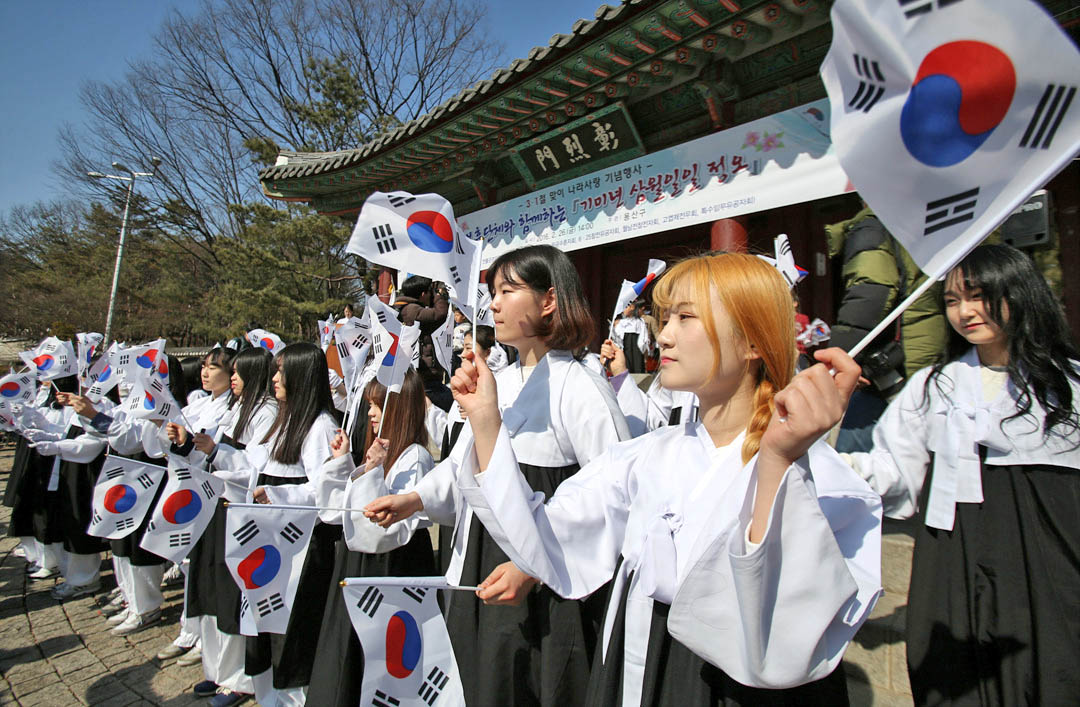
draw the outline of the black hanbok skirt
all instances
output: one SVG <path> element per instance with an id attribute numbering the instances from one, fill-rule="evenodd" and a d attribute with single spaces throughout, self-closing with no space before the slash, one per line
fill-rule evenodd
<path id="1" fill-rule="evenodd" d="M 645 359 L 639 347 L 638 341 L 639 335 L 636 333 L 628 333 L 623 335 L 622 348 L 626 361 L 628 372 L 640 374 L 646 372 Z"/>
<path id="2" fill-rule="evenodd" d="M 72 554 L 96 554 L 108 549 L 108 542 L 104 539 L 92 536 L 87 533 L 92 517 L 94 488 L 104 463 L 105 455 L 104 451 L 88 464 L 61 460 L 57 502 L 64 549 Z M 76 427 L 70 427 L 68 439 L 81 434 L 82 430 Z"/>
<path id="3" fill-rule="evenodd" d="M 238 584 L 229 570 L 225 560 L 226 520 L 227 509 L 224 498 L 219 498 L 213 515 L 203 534 L 188 554 L 189 567 L 185 609 L 187 617 L 214 616 L 219 631 L 231 635 L 240 635 L 239 617 L 242 594 Z"/>
<path id="4" fill-rule="evenodd" d="M 920 524 L 915 545 L 907 617 L 907 654 L 911 686 L 915 704 L 982 705 L 1070 705 L 1080 703 L 1080 470 L 1046 465 L 991 466 L 982 464 L 983 503 L 957 503 L 953 530 L 945 531 Z M 930 479 L 924 485 L 920 508 L 925 509 Z"/>
<path id="5" fill-rule="evenodd" d="M 326 599 L 307 699 L 308 704 L 324 706 L 354 707 L 359 703 L 364 670 L 364 660 L 361 645 L 352 626 L 339 582 L 346 577 L 367 577 L 435 576 L 435 563 L 429 532 L 425 529 L 416 532 L 406 545 L 386 553 L 374 554 L 350 551 L 343 539 L 337 541 L 332 579 Z"/>
<path id="6" fill-rule="evenodd" d="M 545 586 L 530 593 L 520 606 L 491 606 L 483 604 L 472 592 L 452 591 L 447 602 L 447 625 L 463 684 L 466 703 L 470 705 L 540 705 L 559 707 L 584 704 L 607 591 L 599 590 L 586 600 L 564 600 Z M 471 525 L 461 578 L 461 585 L 477 585 L 508 558 L 475 517 Z M 559 484 L 578 470 L 578 465 L 555 469 L 523 465 L 519 467 L 532 488 L 551 496 Z"/>
<path id="7" fill-rule="evenodd" d="M 56 457 L 39 455 L 24 438 L 20 438 L 3 503 L 12 508 L 11 517 L 7 533 L 9 537 L 34 537 L 43 544 L 57 543 L 63 540 L 58 491 L 47 491 L 48 483 Z"/>

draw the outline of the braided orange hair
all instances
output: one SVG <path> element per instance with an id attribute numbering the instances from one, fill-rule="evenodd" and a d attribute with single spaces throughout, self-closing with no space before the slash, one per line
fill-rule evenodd
<path id="1" fill-rule="evenodd" d="M 773 266 L 755 256 L 742 253 L 714 253 L 687 258 L 669 269 L 654 287 L 653 301 L 660 310 L 670 309 L 678 300 L 693 302 L 716 352 L 713 370 L 714 376 L 721 366 L 719 355 L 721 348 L 712 305 L 714 294 L 730 317 L 737 335 L 761 357 L 756 373 L 753 411 L 747 425 L 741 456 L 745 464 L 758 450 L 760 441 L 774 410 L 773 397 L 788 384 L 794 375 L 796 358 L 794 311 L 790 292 L 786 282 Z"/>

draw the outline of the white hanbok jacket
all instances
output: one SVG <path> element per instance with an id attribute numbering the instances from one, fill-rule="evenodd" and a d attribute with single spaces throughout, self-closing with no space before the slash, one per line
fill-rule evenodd
<path id="1" fill-rule="evenodd" d="M 880 592 L 880 498 L 822 441 L 784 473 L 761 544 L 750 546 L 747 539 L 756 487 L 755 460 L 741 464 L 742 435 L 724 448 L 716 448 L 701 423 L 668 427 L 612 448 L 561 485 L 547 502 L 522 484 L 509 427 L 503 424 L 488 470 L 479 474 L 472 439 L 467 440 L 457 479 L 461 495 L 516 565 L 567 598 L 584 597 L 614 577 L 604 630 L 605 655 L 619 600 L 628 581 L 623 674 L 624 705 L 639 703 L 654 600 L 671 604 L 667 629 L 674 638 L 742 684 L 766 688 L 787 688 L 826 676 L 838 665 L 848 644 L 872 608 Z"/>

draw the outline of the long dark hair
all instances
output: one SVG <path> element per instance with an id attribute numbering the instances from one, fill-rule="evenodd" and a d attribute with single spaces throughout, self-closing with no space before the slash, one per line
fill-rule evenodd
<path id="1" fill-rule="evenodd" d="M 277 370 L 281 372 L 287 400 L 278 402 L 278 413 L 274 423 L 262 442 L 266 443 L 276 436 L 271 453 L 272 459 L 283 464 L 294 464 L 300 460 L 300 454 L 305 438 L 318 416 L 324 412 L 331 415 L 332 401 L 325 355 L 319 347 L 310 343 L 301 342 L 288 345 L 273 359 Z"/>
<path id="2" fill-rule="evenodd" d="M 1009 245 L 984 244 L 974 249 L 949 275 L 960 274 L 965 290 L 978 289 L 992 321 L 1003 330 L 1007 338 L 1009 380 L 1018 392 L 1017 412 L 1005 419 L 1019 418 L 1030 413 L 1033 396 L 1047 413 L 1043 428 L 1044 436 L 1060 424 L 1065 434 L 1080 430 L 1069 380 L 1080 380 L 1072 362 L 1079 358 L 1062 309 L 1029 256 Z M 939 381 L 946 363 L 961 358 L 972 346 L 950 327 L 946 362 L 934 366 L 924 388 L 924 399 L 931 381 Z"/>
<path id="3" fill-rule="evenodd" d="M 489 290 L 493 290 L 495 277 L 500 274 L 509 284 L 517 286 L 523 285 L 541 295 L 554 288 L 557 304 L 556 311 L 539 322 L 534 333 L 542 339 L 549 348 L 570 350 L 579 358 L 585 346 L 593 339 L 595 325 L 576 270 L 567 255 L 556 248 L 546 245 L 535 245 L 513 250 L 497 258 L 488 269 L 486 279 Z"/>
<path id="4" fill-rule="evenodd" d="M 239 440 L 246 430 L 254 413 L 267 399 L 270 394 L 271 364 L 273 357 L 266 349 L 259 347 L 242 350 L 232 361 L 232 369 L 243 382 L 243 390 L 238 400 L 239 410 L 235 426 L 231 433 L 232 440 Z"/>
<path id="5" fill-rule="evenodd" d="M 364 389 L 364 397 L 368 404 L 374 404 L 382 408 L 383 421 L 382 430 L 383 438 L 389 441 L 384 469 L 389 470 L 404 450 L 415 443 L 425 447 L 428 441 L 428 435 L 425 423 L 425 397 L 423 384 L 416 370 L 410 368 L 406 375 L 400 393 L 392 393 L 387 397 L 387 389 L 376 379 L 371 380 Z M 376 433 L 365 420 L 364 445 L 360 455 L 362 460 L 375 438 Z"/>
<path id="6" fill-rule="evenodd" d="M 200 376 L 201 368 L 203 364 L 203 358 L 196 356 L 188 356 L 180 359 L 180 368 L 182 372 L 176 375 L 182 375 L 189 394 L 194 391 L 201 390 Z M 170 378 L 175 370 L 170 361 Z M 186 404 L 186 400 L 177 399 L 182 405 Z"/>
<path id="7" fill-rule="evenodd" d="M 183 364 L 179 358 L 170 354 L 166 354 L 166 360 L 168 368 L 168 385 L 170 393 L 181 407 L 187 405 L 187 396 L 190 391 L 188 386 L 186 373 L 183 369 Z"/>

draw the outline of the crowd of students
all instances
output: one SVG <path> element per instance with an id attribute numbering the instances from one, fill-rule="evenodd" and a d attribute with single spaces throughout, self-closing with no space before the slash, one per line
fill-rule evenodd
<path id="1" fill-rule="evenodd" d="M 218 707 L 256 698 L 262 705 L 357 705 L 365 658 L 337 583 L 347 576 L 427 576 L 444 573 L 451 584 L 481 587 L 441 597 L 467 705 L 845 704 L 848 692 L 840 660 L 880 594 L 881 517 L 919 517 L 909 604 L 907 647 L 913 696 L 918 704 L 1066 704 L 1080 694 L 1080 420 L 1077 415 L 1078 357 L 1059 306 L 1027 256 L 1007 246 L 980 246 L 947 276 L 943 306 L 955 334 L 946 360 L 913 376 L 879 422 L 870 454 L 840 455 L 822 439 L 840 420 L 861 372 L 841 349 L 818 350 L 813 364 L 798 371 L 792 293 L 773 265 L 744 253 L 708 253 L 679 262 L 652 286 L 661 371 L 646 391 L 630 376 L 651 336 L 630 310 L 619 333 L 636 348 L 631 353 L 608 339 L 597 354 L 585 354 L 595 327 L 577 275 L 567 256 L 549 246 L 530 246 L 502 255 L 486 270 L 495 330 L 460 322 L 453 335 L 461 356 L 445 393 L 431 366 L 408 372 L 400 392 L 388 394 L 369 363 L 360 375 L 351 430 L 340 429 L 344 400 L 320 346 L 293 342 L 273 357 L 263 349 L 216 348 L 199 362 L 197 382 L 170 376 L 171 393 L 184 402 L 183 425 L 128 418 L 112 402 L 91 403 L 73 378 L 56 380 L 20 413 L 24 428 L 4 502 L 13 508 L 9 534 L 20 538 L 32 578 L 64 577 L 52 592 L 60 601 L 101 592 L 100 552 L 111 548 L 117 588 L 98 600 L 120 637 L 160 622 L 165 561 L 138 547 L 144 528 L 109 546 L 88 534 L 92 493 L 105 453 L 208 469 L 227 483 L 209 526 L 186 560 L 185 607 L 178 637 L 158 658 L 202 662 L 206 680 L 194 688 Z M 242 635 L 241 593 L 224 563 L 226 500 L 320 507 L 285 634 Z M 405 303 L 418 322 L 439 305 L 416 297 Z M 438 555 L 427 531 L 438 524 Z"/>

